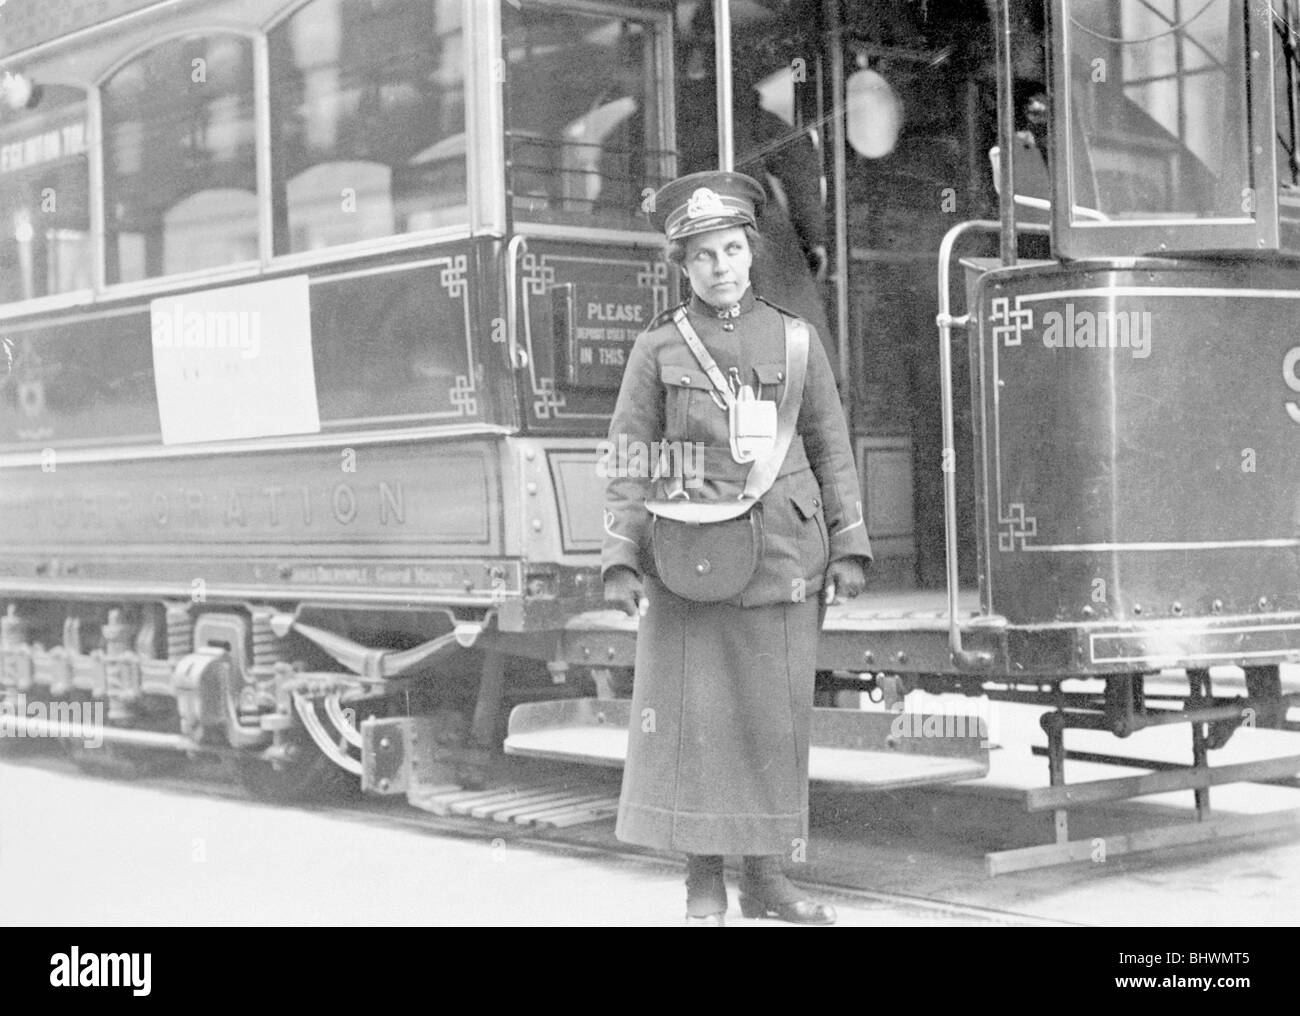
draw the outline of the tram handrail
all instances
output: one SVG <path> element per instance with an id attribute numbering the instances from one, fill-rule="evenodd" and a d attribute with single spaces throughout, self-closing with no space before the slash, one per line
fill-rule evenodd
<path id="1" fill-rule="evenodd" d="M 522 351 L 518 343 L 519 293 L 518 261 L 520 254 L 527 251 L 527 241 L 525 235 L 517 234 L 510 239 L 505 255 L 506 313 L 506 328 L 508 348 L 508 358 L 512 370 L 527 366 L 527 359 L 521 356 Z"/>
<path id="2" fill-rule="evenodd" d="M 945 235 L 939 248 L 938 281 L 938 311 L 936 319 L 940 335 L 941 404 L 944 469 L 944 516 L 949 642 L 951 658 L 959 668 L 980 669 L 991 665 L 994 657 L 988 652 L 963 649 L 958 606 L 959 584 L 956 503 L 956 487 L 953 386 L 951 344 L 953 327 L 967 328 L 970 323 L 970 310 L 956 318 L 952 315 L 949 294 L 952 252 L 958 239 L 972 230 L 1001 235 L 1002 223 L 994 220 L 970 220 L 953 226 Z M 1042 224 L 1016 222 L 1016 231 L 1049 235 L 1051 228 Z"/>

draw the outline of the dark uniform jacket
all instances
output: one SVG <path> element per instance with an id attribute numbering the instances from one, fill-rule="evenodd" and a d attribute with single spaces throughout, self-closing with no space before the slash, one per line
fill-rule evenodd
<path id="1" fill-rule="evenodd" d="M 750 466 L 731 459 L 727 412 L 714 402 L 710 381 L 666 313 L 638 337 L 631 351 L 609 431 L 609 479 L 606 492 L 602 573 L 621 564 L 639 573 L 654 572 L 645 499 L 663 495 L 666 488 L 646 475 L 643 463 L 666 445 L 672 451 L 685 442 L 702 444 L 704 453 L 693 460 L 686 452 L 676 458 L 692 499 L 711 500 L 740 493 Z M 763 498 L 764 552 L 756 573 L 733 605 L 753 606 L 792 602 L 821 589 L 828 562 L 849 557 L 872 557 L 863 514 L 862 496 L 842 408 L 823 346 L 814 332 L 810 337 L 807 373 L 796 435 L 776 482 Z M 761 386 L 760 398 L 780 401 L 785 389 L 785 328 L 781 310 L 754 296 L 751 288 L 743 297 L 736 317 L 726 317 L 694 295 L 688 305 L 689 318 L 724 375 L 737 368 L 743 382 Z M 691 484 L 702 473 L 702 487 Z"/>

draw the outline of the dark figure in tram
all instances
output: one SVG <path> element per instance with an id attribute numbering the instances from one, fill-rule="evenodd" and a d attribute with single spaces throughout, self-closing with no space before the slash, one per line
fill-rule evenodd
<path id="1" fill-rule="evenodd" d="M 821 199 L 821 161 L 810 139 L 761 106 L 759 91 L 739 79 L 735 95 L 733 132 L 736 170 L 761 179 L 775 179 L 784 194 L 789 210 L 776 200 L 768 203 L 758 225 L 765 249 L 755 265 L 755 274 L 773 301 L 798 313 L 824 336 L 830 334 L 818 281 L 825 277 L 827 266 L 827 232 Z M 679 98 L 678 137 L 678 168 L 684 175 L 717 167 L 717 127 L 712 111 L 716 84 L 711 77 L 687 81 Z"/>
<path id="2" fill-rule="evenodd" d="M 616 832 L 624 841 L 688 854 L 687 920 L 722 925 L 727 905 L 723 855 L 742 855 L 742 913 L 807 924 L 832 924 L 834 909 L 806 898 L 784 875 L 782 862 L 807 843 L 808 763 L 817 640 L 827 595 L 860 593 L 871 554 L 849 436 L 829 363 L 816 333 L 755 293 L 749 282 L 764 188 L 744 174 L 713 172 L 680 178 L 658 191 L 651 218 L 668 240 L 668 258 L 689 281 L 689 300 L 653 321 L 632 348 L 608 434 L 614 447 L 702 447 L 698 495 L 674 486 L 672 474 L 650 479 L 615 472 L 607 487 L 602 568 L 606 601 L 630 614 L 643 610 L 638 636 L 629 744 Z M 756 553 L 723 599 L 683 593 L 682 568 L 668 568 L 681 546 L 652 512 L 665 487 L 704 513 L 737 500 L 738 491 L 758 498 L 762 532 Z M 752 460 L 737 455 L 739 436 L 758 432 L 741 424 L 731 401 L 769 404 L 766 455 Z M 725 572 L 738 562 L 725 558 L 719 544 L 708 543 L 707 559 L 688 559 L 685 572 Z M 759 494 L 751 472 L 768 477 Z"/>
<path id="3" fill-rule="evenodd" d="M 762 78 L 762 61 L 750 53 L 738 52 L 733 63 L 733 141 L 735 169 L 781 189 L 778 199 L 767 203 L 757 225 L 765 244 L 755 260 L 754 273 L 770 300 L 800 315 L 827 341 L 832 336 L 819 283 L 825 278 L 828 264 L 827 229 L 823 204 L 821 158 L 809 135 L 763 107 L 757 85 Z M 710 15 L 678 56 L 682 73 L 677 82 L 677 133 L 678 173 L 685 175 L 718 167 L 718 144 L 712 24 Z M 712 15 L 707 4 L 700 13 Z"/>

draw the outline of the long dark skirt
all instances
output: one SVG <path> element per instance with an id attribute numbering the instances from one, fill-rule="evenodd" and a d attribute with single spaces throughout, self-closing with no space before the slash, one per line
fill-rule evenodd
<path id="1" fill-rule="evenodd" d="M 652 577 L 646 577 L 649 611 L 639 624 L 629 745 L 615 835 L 625 841 L 655 848 L 710 854 L 790 854 L 807 838 L 809 739 L 819 618 L 818 600 L 749 608 L 691 602 L 676 597 Z"/>

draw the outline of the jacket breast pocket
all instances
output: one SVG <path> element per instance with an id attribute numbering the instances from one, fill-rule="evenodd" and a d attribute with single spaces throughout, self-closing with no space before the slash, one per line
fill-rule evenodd
<path id="1" fill-rule="evenodd" d="M 759 386 L 758 398 L 767 400 L 779 401 L 783 391 L 785 376 L 785 363 L 766 363 L 754 365 L 753 369 Z"/>
<path id="2" fill-rule="evenodd" d="M 684 440 L 690 437 L 690 422 L 692 410 L 698 415 L 704 408 L 700 400 L 711 405 L 711 393 L 714 388 L 702 369 L 670 365 L 661 365 L 660 379 L 665 389 L 665 437 L 669 440 Z"/>
<path id="3" fill-rule="evenodd" d="M 829 555 L 829 542 L 820 494 L 811 490 L 800 490 L 791 494 L 791 500 L 800 523 L 801 533 L 799 543 L 806 576 L 812 578 L 821 575 L 827 567 Z"/>

